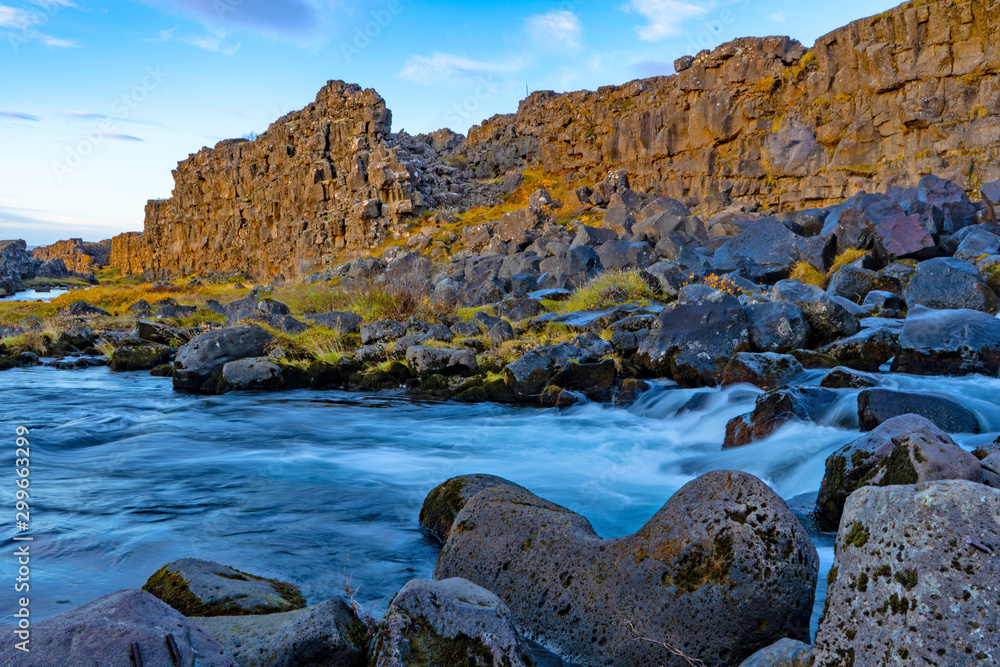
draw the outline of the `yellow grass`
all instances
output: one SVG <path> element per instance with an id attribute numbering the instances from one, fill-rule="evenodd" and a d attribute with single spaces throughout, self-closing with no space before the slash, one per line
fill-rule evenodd
<path id="1" fill-rule="evenodd" d="M 597 276 L 575 292 L 569 299 L 560 304 L 560 311 L 565 312 L 599 309 L 630 302 L 647 302 L 656 298 L 658 294 L 641 278 L 637 269 L 627 271 L 608 271 Z"/>

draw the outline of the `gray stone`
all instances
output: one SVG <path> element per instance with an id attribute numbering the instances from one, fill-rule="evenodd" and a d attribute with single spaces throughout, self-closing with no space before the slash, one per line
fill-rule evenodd
<path id="1" fill-rule="evenodd" d="M 543 273 L 538 282 L 539 287 L 547 289 L 551 288 L 578 289 L 601 272 L 602 268 L 599 256 L 594 249 L 588 246 L 578 246 L 543 260 L 540 265 L 540 269 Z"/>
<path id="2" fill-rule="evenodd" d="M 904 292 L 905 300 L 909 307 L 920 306 L 935 309 L 971 309 L 995 314 L 997 308 L 997 297 L 988 286 L 979 272 L 971 263 L 961 259 L 940 257 L 919 263 Z"/>
<path id="3" fill-rule="evenodd" d="M 268 358 L 249 358 L 230 362 L 224 365 L 222 371 L 220 393 L 228 391 L 270 390 L 286 388 L 283 367 Z"/>
<path id="4" fill-rule="evenodd" d="M 84 350 L 94 345 L 96 341 L 97 337 L 94 331 L 88 327 L 76 325 L 60 333 L 58 340 L 59 342 L 73 347 L 79 350 Z"/>
<path id="5" fill-rule="evenodd" d="M 918 415 L 927 419 L 948 433 L 980 433 L 980 426 L 976 415 L 957 401 L 946 395 L 922 392 L 908 392 L 885 389 L 871 389 L 861 392 L 858 398 L 858 412 L 861 431 L 868 431 L 893 418 L 906 414 Z"/>
<path id="6" fill-rule="evenodd" d="M 774 644 L 755 653 L 743 662 L 739 667 L 812 667 L 813 663 L 812 654 L 812 647 L 808 644 L 790 639 L 784 638 Z"/>
<path id="7" fill-rule="evenodd" d="M 741 472 L 719 471 L 706 474 L 681 488 L 647 524 L 635 534 L 615 540 L 601 540 L 585 518 L 515 486 L 491 486 L 472 497 L 460 511 L 435 569 L 435 578 L 463 577 L 494 592 L 511 608 L 518 629 L 570 660 L 590 665 L 659 665 L 673 659 L 661 646 L 639 640 L 636 634 L 666 643 L 709 664 L 734 664 L 784 636 L 806 640 L 818 568 L 817 554 L 804 529 L 781 498 L 757 478 Z"/>
<path id="8" fill-rule="evenodd" d="M 496 233 L 499 240 L 506 243 L 513 241 L 520 241 L 526 233 L 541 224 L 542 218 L 537 208 L 525 208 L 506 213 L 502 216 Z"/>
<path id="9" fill-rule="evenodd" d="M 475 353 L 465 350 L 446 349 L 416 345 L 406 349 L 406 362 L 414 372 L 422 376 L 434 374 L 451 375 L 471 375 L 477 370 L 478 366 Z"/>
<path id="10" fill-rule="evenodd" d="M 923 417 L 911 413 L 886 421 L 874 430 L 840 449 L 827 459 L 825 472 L 817 499 L 817 519 L 821 526 L 832 529 L 840 524 L 844 505 L 850 495 L 862 487 L 907 484 L 944 479 L 964 479 L 977 482 L 981 479 L 980 464 L 977 458 L 959 447 L 945 432 Z"/>
<path id="11" fill-rule="evenodd" d="M 908 373 L 923 375 L 964 375 L 978 373 L 995 378 L 1000 370 L 1000 320 L 985 313 L 968 309 L 939 311 L 913 306 L 909 311 L 899 340 L 900 350 L 892 366 L 893 372 Z"/>
<path id="12" fill-rule="evenodd" d="M 180 653 L 182 666 L 197 664 L 203 667 L 241 667 L 232 658 L 225 655 L 220 647 L 192 621 L 148 593 L 140 590 L 126 590 L 107 595 L 80 607 L 44 620 L 31 622 L 29 653 L 16 649 L 13 631 L 0 646 L 0 664 L 30 667 L 51 667 L 57 665 L 80 667 L 129 667 L 133 665 L 131 646 L 137 643 L 144 666 L 154 667 L 175 665 L 165 637 L 172 636 Z"/>
<path id="13" fill-rule="evenodd" d="M 450 534 L 455 517 L 469 499 L 485 489 L 501 485 L 513 485 L 507 480 L 496 476 L 484 474 L 472 474 L 452 478 L 434 488 L 425 498 L 419 516 L 419 521 L 422 526 L 444 543 Z"/>
<path id="14" fill-rule="evenodd" d="M 996 553 L 1000 522 L 1000 491 L 967 481 L 935 481 L 913 485 L 862 488 L 848 498 L 836 541 L 836 559 L 829 578 L 827 610 L 819 626 L 813 650 L 816 667 L 840 667 L 844 665 L 918 664 L 966 667 L 997 663 L 1000 653 L 992 630 L 1000 626 L 1000 560 Z"/>
<path id="15" fill-rule="evenodd" d="M 479 336 L 483 331 L 475 324 L 471 322 L 458 322 L 451 326 L 451 329 L 454 335 L 459 336 Z"/>
<path id="16" fill-rule="evenodd" d="M 148 320 L 140 320 L 130 335 L 130 337 L 165 345 L 169 345 L 175 341 L 183 341 L 187 340 L 189 335 L 184 330 L 161 323 Z"/>
<path id="17" fill-rule="evenodd" d="M 305 606 L 305 599 L 295 585 L 246 573 L 218 563 L 197 559 L 185 558 L 168 563 L 149 578 L 142 589 L 157 597 L 187 616 L 206 616 L 267 614 L 295 610 Z"/>
<path id="18" fill-rule="evenodd" d="M 773 302 L 789 302 L 798 306 L 810 328 L 810 341 L 817 345 L 825 344 L 842 337 L 853 335 L 861 330 L 857 315 L 853 314 L 843 305 L 817 287 L 789 280 L 783 280 L 774 285 L 770 295 Z"/>
<path id="19" fill-rule="evenodd" d="M 501 322 L 490 329 L 487 334 L 495 348 L 496 347 L 507 341 L 515 339 L 515 333 L 513 328 L 509 322 Z"/>
<path id="20" fill-rule="evenodd" d="M 741 446 L 766 438 L 779 428 L 793 421 L 814 422 L 819 420 L 836 398 L 837 393 L 828 389 L 813 387 L 793 387 L 766 392 L 758 397 L 753 411 L 734 418 L 727 423 L 723 449 Z"/>
<path id="21" fill-rule="evenodd" d="M 401 323 L 397 321 L 389 319 L 385 319 L 359 325 L 362 345 L 367 345 L 394 341 L 407 334 L 407 328 Z"/>
<path id="22" fill-rule="evenodd" d="M 720 381 L 722 385 L 745 383 L 751 384 L 766 390 L 774 389 L 789 383 L 798 375 L 804 372 L 804 368 L 794 356 L 767 352 L 765 353 L 737 353 L 729 362 L 722 373 Z"/>
<path id="23" fill-rule="evenodd" d="M 502 600 L 489 591 L 463 579 L 449 578 L 440 581 L 415 580 L 409 582 L 393 599 L 373 643 L 370 664 L 374 667 L 410 667 L 414 665 L 488 667 L 535 667 L 527 645 L 516 630 L 512 614 Z"/>
<path id="24" fill-rule="evenodd" d="M 210 380 L 220 373 L 227 363 L 241 359 L 263 356 L 265 348 L 272 340 L 272 335 L 258 326 L 240 326 L 199 334 L 178 350 L 175 360 L 175 369 L 173 377 L 173 386 L 176 391 L 189 392 L 212 391 L 208 385 Z"/>
<path id="25" fill-rule="evenodd" d="M 171 351 L 168 346 L 157 343 L 153 343 L 132 338 L 128 338 L 117 342 L 108 362 L 109 368 L 113 371 L 133 371 L 150 370 L 165 363 L 170 359 Z"/>
<path id="26" fill-rule="evenodd" d="M 358 315 L 348 312 L 329 312 L 310 315 L 305 318 L 317 325 L 325 327 L 344 335 L 358 333 L 363 319 Z"/>
<path id="27" fill-rule="evenodd" d="M 76 301 L 68 307 L 67 311 L 69 315 L 80 317 L 107 316 L 111 314 L 104 310 L 81 301 Z"/>
<path id="28" fill-rule="evenodd" d="M 237 616 L 197 617 L 190 619 L 222 648 L 223 652 L 232 657 L 243 667 L 353 667 L 364 662 L 367 651 L 365 626 L 346 602 L 340 599 L 331 599 L 316 605 L 292 611 L 261 616 Z"/>
<path id="29" fill-rule="evenodd" d="M 506 318 L 514 322 L 517 322 L 537 316 L 545 312 L 545 310 L 540 301 L 530 297 L 509 297 L 494 306 L 495 313 L 502 318 Z"/>
<path id="30" fill-rule="evenodd" d="M 523 400 L 537 400 L 550 379 L 569 361 L 582 362 L 594 361 L 592 355 L 582 348 L 566 343 L 555 345 L 541 346 L 526 353 L 517 360 L 505 367 L 504 374 L 508 384 L 518 397 Z"/>
<path id="31" fill-rule="evenodd" d="M 819 349 L 818 352 L 831 356 L 841 365 L 857 370 L 875 372 L 899 353 L 898 335 L 887 327 L 874 327 L 864 329 L 854 335 L 834 342 Z"/>
<path id="32" fill-rule="evenodd" d="M 751 304 L 745 309 L 749 324 L 750 340 L 755 349 L 765 352 L 775 352 L 782 353 L 802 348 L 806 345 L 809 335 L 809 327 L 800 308 L 793 303 L 783 302 L 766 302 Z"/>
<path id="33" fill-rule="evenodd" d="M 856 371 L 852 369 L 841 367 L 835 367 L 824 378 L 821 383 L 821 387 L 833 389 L 864 389 L 878 386 L 880 382 L 876 376 L 866 373 Z"/>

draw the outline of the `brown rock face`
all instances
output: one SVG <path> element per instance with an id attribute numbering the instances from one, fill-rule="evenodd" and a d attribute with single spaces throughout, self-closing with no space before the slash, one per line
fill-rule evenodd
<path id="1" fill-rule="evenodd" d="M 407 222 L 429 207 L 456 203 L 439 193 L 463 193 L 451 177 L 457 170 L 438 159 L 434 144 L 442 145 L 440 133 L 424 138 L 390 134 L 391 114 L 376 91 L 337 81 L 327 83 L 310 106 L 280 118 L 255 140 L 227 140 L 191 156 L 174 170 L 175 187 L 171 199 L 148 202 L 143 235 L 125 234 L 113 239 L 112 264 L 127 274 L 147 273 L 161 278 L 242 270 L 262 279 L 303 277 L 341 254 L 358 254 L 401 232 Z"/>
<path id="2" fill-rule="evenodd" d="M 112 248 L 111 240 L 105 240 L 98 243 L 88 243 L 79 238 L 72 238 L 65 241 L 59 241 L 52 245 L 38 247 L 33 250 L 33 257 L 44 262 L 55 259 L 62 259 L 69 270 L 81 273 L 88 273 L 104 267 L 109 263 Z"/>
<path id="3" fill-rule="evenodd" d="M 877 17 L 857 21 L 820 38 L 810 51 L 788 37 L 742 38 L 679 63 L 679 74 L 575 93 L 536 92 L 522 102 L 516 114 L 495 117 L 472 129 L 465 150 L 478 178 L 499 177 L 509 170 L 534 163 L 554 172 L 579 172 L 597 180 L 612 169 L 627 167 L 633 188 L 656 190 L 673 197 L 706 197 L 722 190 L 734 197 L 785 210 L 838 203 L 862 189 L 876 191 L 895 185 L 911 187 L 926 173 L 941 175 L 971 190 L 1000 176 L 1000 78 L 1000 43 L 993 37 L 1000 28 L 1000 5 L 984 0 L 923 0 L 902 5 Z"/>

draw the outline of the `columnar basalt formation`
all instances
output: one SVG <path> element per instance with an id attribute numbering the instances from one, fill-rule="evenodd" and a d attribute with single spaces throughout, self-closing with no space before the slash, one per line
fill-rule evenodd
<path id="1" fill-rule="evenodd" d="M 41 246 L 34 249 L 32 253 L 33 257 L 44 262 L 55 259 L 63 260 L 68 270 L 83 273 L 88 273 L 104 267 L 108 264 L 111 252 L 111 242 L 107 240 L 96 243 L 88 243 L 79 238 L 72 238 L 64 241 L 60 241 L 48 246 Z"/>
<path id="2" fill-rule="evenodd" d="M 584 173 L 592 180 L 617 167 L 627 167 L 633 187 L 659 190 L 671 196 L 711 197 L 718 191 L 765 206 L 788 209 L 837 203 L 861 190 L 876 191 L 895 185 L 913 187 L 921 175 L 932 173 L 960 183 L 972 191 L 1000 175 L 1000 44 L 995 37 L 1000 26 L 1000 4 L 986 0 L 917 0 L 872 18 L 861 19 L 820 38 L 810 50 L 785 37 L 740 39 L 676 62 L 678 74 L 565 95 L 538 91 L 522 102 L 516 114 L 497 116 L 472 129 L 465 149 L 478 177 L 493 177 L 528 164 L 539 164 L 549 171 Z"/>
<path id="3" fill-rule="evenodd" d="M 429 207 L 454 205 L 464 190 L 451 178 L 459 171 L 440 160 L 434 146 L 444 139 L 438 133 L 421 141 L 404 134 L 391 135 L 391 113 L 377 92 L 336 81 L 326 84 L 312 104 L 277 120 L 259 138 L 224 141 L 189 157 L 174 170 L 175 186 L 172 199 L 150 201 L 146 209 L 145 230 L 141 236 L 127 234 L 114 238 L 112 264 L 127 274 L 145 273 L 163 277 L 243 271 L 260 278 L 300 278 L 342 254 L 360 253 L 399 233 L 409 221 Z"/>
<path id="4" fill-rule="evenodd" d="M 810 50 L 788 37 L 744 38 L 675 62 L 678 74 L 574 93 L 536 92 L 522 102 L 516 114 L 496 116 L 473 128 L 467 141 L 447 130 L 420 138 L 390 134 L 390 113 L 377 93 L 340 82 L 329 82 L 311 106 L 281 118 L 254 141 L 230 140 L 192 156 L 177 166 L 173 198 L 148 204 L 144 235 L 115 239 L 112 263 L 126 273 L 147 273 L 161 277 L 241 271 L 262 279 L 299 277 L 347 257 L 360 255 L 408 231 L 408 223 L 424 210 L 459 210 L 481 203 L 486 183 L 516 168 L 541 167 L 553 174 L 578 174 L 583 182 L 596 181 L 615 168 L 626 168 L 635 189 L 700 200 L 703 214 L 712 214 L 734 199 L 781 211 L 837 204 L 860 191 L 915 186 L 921 175 L 938 174 L 976 193 L 980 184 L 1000 178 L 1000 40 L 1000 5 L 990 0 L 915 0 L 878 16 L 859 20 L 820 38 Z"/>

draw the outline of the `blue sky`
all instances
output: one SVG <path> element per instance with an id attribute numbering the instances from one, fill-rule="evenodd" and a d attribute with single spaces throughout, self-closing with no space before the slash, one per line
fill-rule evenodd
<path id="1" fill-rule="evenodd" d="M 172 168 L 189 154 L 226 138 L 262 131 L 278 116 L 309 103 L 327 79 L 341 79 L 377 89 L 393 111 L 393 128 L 423 133 L 448 126 L 460 133 L 493 114 L 513 112 L 527 90 L 577 90 L 673 72 L 672 60 L 739 36 L 787 34 L 809 45 L 820 35 L 857 18 L 884 11 L 897 3 L 883 0 L 615 0 L 610 3 L 579 0 L 434 1 L 416 0 L 0 0 L 0 238 L 25 238 L 32 246 L 74 236 L 96 241 L 122 231 L 141 230 L 146 199 L 170 196 Z"/>

